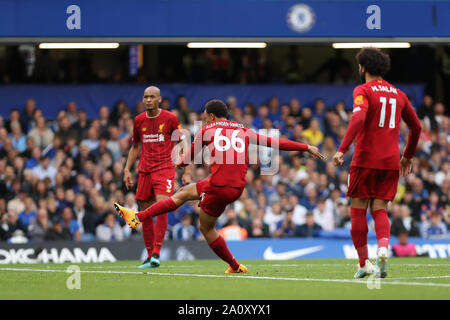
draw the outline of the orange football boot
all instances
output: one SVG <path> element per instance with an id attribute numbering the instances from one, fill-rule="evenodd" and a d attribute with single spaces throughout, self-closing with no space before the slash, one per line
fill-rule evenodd
<path id="1" fill-rule="evenodd" d="M 119 214 L 132 229 L 136 229 L 140 224 L 135 211 L 131 209 L 128 209 L 119 205 L 118 203 L 114 203 L 115 211 L 116 209 L 117 214 Z"/>
<path id="2" fill-rule="evenodd" d="M 247 273 L 247 267 L 241 264 L 240 264 L 237 270 L 232 269 L 231 266 L 228 266 L 228 269 L 224 272 L 228 274 L 233 273 Z"/>

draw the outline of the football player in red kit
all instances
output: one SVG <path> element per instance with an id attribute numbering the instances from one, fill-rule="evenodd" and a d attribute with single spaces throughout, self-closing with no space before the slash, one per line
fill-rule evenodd
<path id="1" fill-rule="evenodd" d="M 406 175 L 411 171 L 413 158 L 417 145 L 421 130 L 420 122 L 406 95 L 400 90 L 387 82 L 382 78 L 390 68 L 390 59 L 388 55 L 375 48 L 362 48 L 356 57 L 360 74 L 364 83 L 355 88 L 353 94 L 354 103 L 353 108 L 353 115 L 342 142 L 333 159 L 334 165 L 343 165 L 344 155 L 356 137 L 353 157 L 349 172 L 349 181 L 347 196 L 351 198 L 351 236 L 359 258 L 359 266 L 354 278 L 361 278 L 373 273 L 377 276 L 383 278 L 387 276 L 388 247 L 390 235 L 390 226 L 387 210 L 387 204 L 394 199 L 397 189 L 399 174 Z M 373 266 L 368 259 L 366 210 L 369 208 L 375 223 L 375 229 L 378 241 L 377 262 L 377 267 Z M 399 126 L 402 118 L 410 129 L 408 141 L 401 158 L 399 148 Z"/>
<path id="2" fill-rule="evenodd" d="M 136 116 L 133 127 L 132 144 L 124 170 L 124 180 L 127 190 L 134 185 L 131 174 L 131 169 L 140 154 L 138 170 L 139 174 L 136 195 L 141 210 L 145 209 L 156 201 L 165 199 L 173 194 L 175 168 L 171 160 L 174 143 L 172 139 L 174 132 L 178 131 L 174 138 L 184 144 L 184 149 L 189 148 L 183 140 L 184 136 L 178 118 L 172 113 L 158 107 L 162 100 L 159 88 L 151 86 L 145 89 L 143 99 L 146 111 Z M 159 256 L 168 224 L 167 214 L 157 216 L 155 226 L 152 218 L 142 224 L 144 242 L 149 256 L 139 268 L 148 268 L 160 266 Z M 183 183 L 191 183 L 189 170 L 182 176 Z M 141 151 L 138 149 L 141 144 Z"/>
<path id="3" fill-rule="evenodd" d="M 215 229 L 218 217 L 223 213 L 227 205 L 233 202 L 240 197 L 244 189 L 248 164 L 248 147 L 250 143 L 292 151 L 307 151 L 314 156 L 323 159 L 316 147 L 283 139 L 273 139 L 260 135 L 238 123 L 226 120 L 228 111 L 226 106 L 221 100 L 211 100 L 206 104 L 204 114 L 206 124 L 196 136 L 189 150 L 176 165 L 182 167 L 186 166 L 193 160 L 198 160 L 197 156 L 202 154 L 202 150 L 205 146 L 209 148 L 211 161 L 211 174 L 207 179 L 190 184 L 180 189 L 170 198 L 160 201 L 143 211 L 137 212 L 115 204 L 116 210 L 132 228 L 136 228 L 140 223 L 144 223 L 165 212 L 174 210 L 189 200 L 199 200 L 200 214 L 200 230 L 211 249 L 223 260 L 230 265 L 225 273 L 242 273 L 247 271 L 246 267 L 239 264 L 230 252 L 224 240 Z"/>

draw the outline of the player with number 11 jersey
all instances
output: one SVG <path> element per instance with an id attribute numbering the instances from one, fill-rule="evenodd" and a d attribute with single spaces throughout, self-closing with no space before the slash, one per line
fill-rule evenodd
<path id="1" fill-rule="evenodd" d="M 359 257 L 359 267 L 354 278 L 362 278 L 372 273 L 383 278 L 387 276 L 388 247 L 390 235 L 390 225 L 387 212 L 387 203 L 395 198 L 400 173 L 404 176 L 411 171 L 412 161 L 417 145 L 421 129 L 419 120 L 405 94 L 382 78 L 390 68 L 390 59 L 388 55 L 375 48 L 364 48 L 355 56 L 359 66 L 359 71 L 364 84 L 356 87 L 353 94 L 354 103 L 353 108 L 353 115 L 342 142 L 333 160 L 335 165 L 342 165 L 345 152 L 356 138 L 354 153 L 349 172 L 349 181 L 347 194 L 351 199 L 351 233 L 353 242 Z M 367 238 L 368 230 L 366 216 L 367 209 L 370 209 L 375 225 L 375 231 L 378 239 L 377 268 L 374 268 L 368 259 Z M 399 129 L 401 118 L 405 121 L 410 130 L 407 145 L 400 160 L 399 139 Z"/>

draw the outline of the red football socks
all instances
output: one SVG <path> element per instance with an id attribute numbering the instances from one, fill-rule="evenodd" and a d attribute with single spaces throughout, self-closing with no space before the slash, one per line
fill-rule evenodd
<path id="1" fill-rule="evenodd" d="M 373 217 L 375 224 L 375 230 L 378 242 L 378 246 L 379 248 L 384 247 L 388 247 L 390 235 L 390 224 L 388 216 L 387 211 L 383 209 L 373 211 L 372 216 Z"/>
<path id="2" fill-rule="evenodd" d="M 231 268 L 235 270 L 239 268 L 239 264 L 233 256 L 229 250 L 224 240 L 220 235 L 217 239 L 210 243 L 209 244 L 210 248 L 214 251 L 216 255 L 226 262 L 231 266 Z"/>
<path id="3" fill-rule="evenodd" d="M 165 235 L 167 229 L 168 221 L 168 215 L 166 214 L 162 214 L 164 215 L 160 215 L 156 218 L 155 229 L 155 241 L 153 249 L 153 254 L 157 254 L 159 257 L 160 253 L 161 247 L 164 241 Z"/>
<path id="4" fill-rule="evenodd" d="M 154 240 L 155 242 L 154 232 L 153 219 L 149 219 L 144 222 L 142 222 L 142 230 L 145 246 L 147 250 L 148 256 L 149 258 L 150 256 L 151 258 L 154 247 Z"/>
<path id="5" fill-rule="evenodd" d="M 146 210 L 138 212 L 136 215 L 138 218 L 140 222 L 142 222 L 146 220 L 165 213 L 173 211 L 177 209 L 177 205 L 175 203 L 172 199 L 173 198 L 168 198 L 157 202 L 146 209 Z"/>
<path id="6" fill-rule="evenodd" d="M 368 259 L 367 238 L 368 229 L 366 217 L 366 209 L 351 208 L 351 234 L 354 245 L 356 250 L 358 254 L 360 267 L 363 267 L 365 264 L 365 260 Z"/>

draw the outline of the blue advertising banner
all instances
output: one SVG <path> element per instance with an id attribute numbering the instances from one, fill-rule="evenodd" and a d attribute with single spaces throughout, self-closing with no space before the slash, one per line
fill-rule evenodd
<path id="1" fill-rule="evenodd" d="M 236 97 L 239 106 L 243 108 L 245 104 L 251 102 L 257 106 L 261 103 L 267 103 L 270 97 L 276 96 L 280 99 L 280 103 L 289 103 L 291 98 L 298 98 L 302 106 L 313 106 L 314 101 L 318 98 L 323 98 L 327 106 L 334 106 L 339 100 L 343 101 L 350 110 L 353 105 L 352 93 L 356 85 L 326 85 L 304 84 L 234 85 L 177 85 L 162 84 L 157 86 L 161 89 L 161 96 L 170 98 L 171 107 L 176 107 L 176 98 L 180 95 L 185 95 L 188 99 L 190 108 L 198 112 L 203 110 L 205 103 L 212 98 L 225 100 L 230 96 Z M 0 85 L 0 116 L 7 118 L 11 109 L 16 108 L 22 110 L 27 98 L 34 98 L 38 108 L 42 109 L 45 117 L 52 119 L 56 117 L 59 110 L 65 109 L 69 101 L 75 101 L 78 107 L 86 111 L 88 118 L 98 117 L 99 106 L 106 105 L 112 108 L 118 100 L 122 99 L 133 109 L 138 101 L 142 100 L 145 85 L 98 85 Z M 419 105 L 423 99 L 424 91 L 424 86 L 420 84 L 399 84 L 399 88 L 412 98 L 414 104 Z"/>
<path id="2" fill-rule="evenodd" d="M 242 37 L 261 38 L 274 37 L 305 38 L 316 37 L 450 37 L 450 1 L 361 1 L 357 0 L 335 1 L 249 0 L 198 0 L 194 1 L 176 0 L 120 0 L 111 2 L 106 0 L 42 0 L 38 1 L 22 0 L 0 0 L 0 37 L 158 37 L 162 38 L 179 37 Z"/>
<path id="3" fill-rule="evenodd" d="M 254 259 L 277 260 L 285 260 L 305 258 L 338 258 L 357 259 L 357 253 L 351 240 L 323 239 L 318 238 L 312 239 L 297 238 L 295 239 L 250 239 L 243 241 L 231 241 L 227 242 L 229 249 L 237 259 Z M 432 239 L 410 238 L 408 242 L 416 245 L 416 252 L 419 254 L 428 253 L 430 258 L 450 258 L 450 238 L 442 239 Z M 376 239 L 368 240 L 368 246 L 369 258 L 376 258 L 377 244 Z M 398 242 L 393 236 L 391 242 L 392 246 Z"/>

